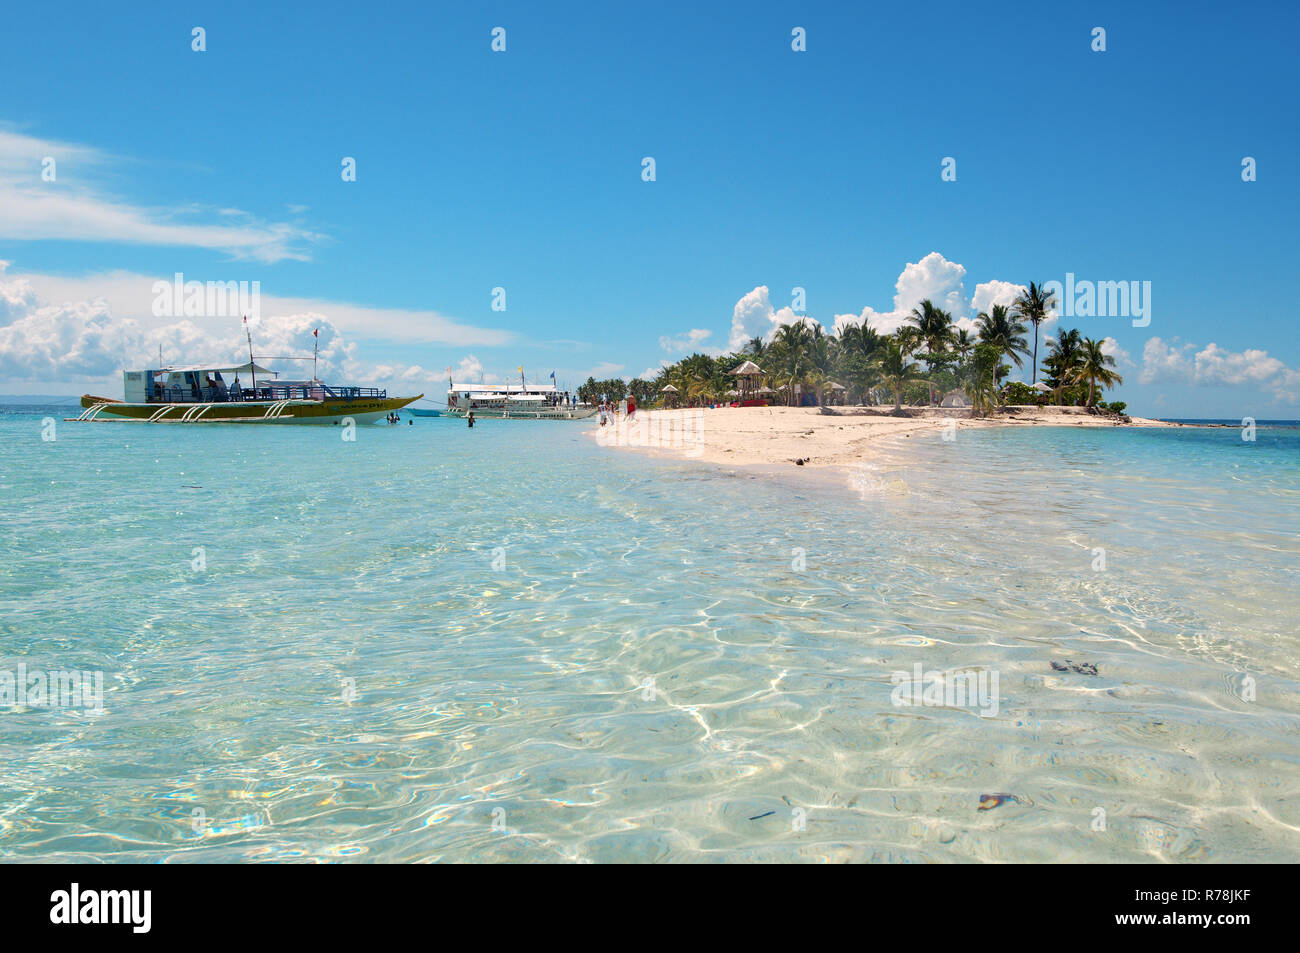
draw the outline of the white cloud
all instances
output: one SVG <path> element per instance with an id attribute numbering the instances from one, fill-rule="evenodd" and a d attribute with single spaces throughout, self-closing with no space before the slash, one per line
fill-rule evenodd
<path id="1" fill-rule="evenodd" d="M 1134 365 L 1130 353 L 1121 347 L 1116 339 L 1112 337 L 1106 337 L 1101 342 L 1101 348 L 1103 353 L 1114 358 L 1117 367 L 1121 368 Z"/>
<path id="2" fill-rule="evenodd" d="M 1139 381 L 1144 384 L 1163 382 L 1189 382 L 1193 372 L 1193 364 L 1187 353 L 1191 349 L 1192 345 L 1182 345 L 1176 348 L 1167 344 L 1159 337 L 1152 337 L 1144 344 L 1142 369 L 1139 375 Z"/>
<path id="3" fill-rule="evenodd" d="M 971 313 L 976 316 L 980 313 L 988 313 L 994 305 L 1001 305 L 1009 308 L 1019 296 L 1023 292 L 1027 290 L 1024 286 L 1009 282 L 997 280 L 977 284 L 971 302 Z"/>
<path id="4" fill-rule="evenodd" d="M 770 339 L 781 326 L 799 323 L 815 326 L 819 323 L 807 315 L 794 312 L 791 307 L 785 306 L 778 310 L 773 308 L 768 287 L 764 285 L 755 288 L 739 300 L 734 308 L 728 349 L 706 348 L 704 352 L 716 355 L 740 350 L 754 337 Z"/>
<path id="5" fill-rule="evenodd" d="M 846 326 L 866 323 L 880 334 L 890 334 L 907 324 L 910 313 L 924 300 L 931 300 L 935 306 L 951 313 L 957 328 L 975 332 L 977 314 L 996 304 L 1010 305 L 1023 290 L 1022 286 L 1006 281 L 994 280 L 977 284 L 973 296 L 968 300 L 965 295 L 964 280 L 966 273 L 964 266 L 948 260 L 939 252 L 931 252 L 917 262 L 906 264 L 897 281 L 892 311 L 880 312 L 868 306 L 859 314 L 840 314 L 835 316 L 834 331 L 839 334 Z"/>
<path id="6" fill-rule="evenodd" d="M 734 306 L 729 343 L 729 347 L 733 352 L 743 347 L 747 341 L 754 337 L 764 337 L 772 331 L 774 310 L 770 303 L 768 286 L 757 287 L 742 297 Z"/>
<path id="7" fill-rule="evenodd" d="M 497 347 L 516 341 L 514 332 L 467 325 L 433 311 L 380 308 L 350 303 L 272 295 L 263 290 L 260 299 L 262 314 L 322 313 L 343 332 L 359 338 L 466 347 Z M 175 318 L 153 314 L 155 281 L 173 282 L 173 275 L 156 276 L 119 271 L 79 277 L 68 277 L 28 273 L 11 277 L 26 284 L 45 302 L 105 301 L 114 315 L 136 321 L 146 329 L 174 324 Z M 233 266 L 217 273 L 185 274 L 186 281 L 260 281 L 257 267 Z M 216 317 L 194 319 L 218 332 L 239 334 L 239 318 Z M 0 265 L 0 320 L 3 316 L 5 271 Z"/>
<path id="8" fill-rule="evenodd" d="M 294 224 L 261 220 L 238 209 L 204 210 L 194 207 L 164 209 L 136 206 L 105 193 L 102 172 L 115 158 L 88 146 L 40 139 L 0 128 L 0 239 L 97 241 L 197 247 L 223 251 L 236 258 L 262 262 L 308 258 L 307 246 L 323 237 Z M 46 157 L 54 160 L 55 181 L 44 181 L 42 174 Z"/>
<path id="9" fill-rule="evenodd" d="M 499 374 L 486 371 L 481 361 L 473 353 L 461 358 L 455 367 L 451 369 L 452 380 L 467 384 L 479 383 L 492 384 L 504 383 L 503 378 Z M 439 378 L 443 375 L 439 374 Z"/>
<path id="10" fill-rule="evenodd" d="M 1259 384 L 1270 380 L 1286 370 L 1285 366 L 1280 360 L 1270 357 L 1264 350 L 1252 349 L 1237 353 L 1224 350 L 1213 342 L 1195 355 L 1196 375 L 1198 382 L 1224 385 Z"/>
<path id="11" fill-rule="evenodd" d="M 1290 405 L 1300 403 L 1300 370 L 1289 368 L 1280 360 L 1259 349 L 1250 349 L 1240 352 L 1229 351 L 1212 342 L 1197 352 L 1193 344 L 1175 342 L 1171 344 L 1158 337 L 1153 337 L 1145 343 L 1139 381 L 1144 384 L 1163 383 L 1179 383 L 1203 386 L 1228 386 L 1261 388 L 1269 391 L 1278 402 Z"/>
<path id="12" fill-rule="evenodd" d="M 931 252 L 918 262 L 907 264 L 897 280 L 894 312 L 907 314 L 924 300 L 929 299 L 940 309 L 951 312 L 955 319 L 967 318 L 969 313 L 969 303 L 965 296 L 963 281 L 966 271 L 962 265 L 947 260 L 939 252 Z"/>
<path id="13" fill-rule="evenodd" d="M 660 347 L 668 353 L 680 353 L 698 351 L 702 343 L 712 335 L 712 331 L 707 329 L 692 329 L 689 331 L 676 337 L 666 336 L 660 336 L 659 341 Z"/>
<path id="14" fill-rule="evenodd" d="M 147 320 L 118 314 L 109 301 L 102 297 L 53 303 L 41 296 L 28 276 L 7 277 L 7 263 L 0 260 L 0 379 L 48 392 L 65 392 L 73 387 L 113 397 L 120 394 L 121 370 L 157 365 L 160 345 L 165 363 L 240 362 L 247 360 L 247 348 L 235 319 L 222 319 L 219 324 L 186 318 L 158 318 L 146 311 Z M 325 380 L 383 385 L 436 380 L 441 375 L 412 364 L 370 364 L 360 360 L 357 342 L 324 311 L 265 312 L 253 332 L 258 355 L 310 357 L 318 344 L 318 374 Z M 311 375 L 311 360 L 275 360 L 259 356 L 258 360 L 292 379 Z M 319 338 L 313 338 L 312 330 L 319 329 Z"/>

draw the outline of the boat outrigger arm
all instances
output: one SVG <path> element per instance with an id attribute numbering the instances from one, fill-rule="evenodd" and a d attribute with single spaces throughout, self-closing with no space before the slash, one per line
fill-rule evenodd
<path id="1" fill-rule="evenodd" d="M 422 393 L 411 397 L 388 397 L 384 389 L 328 385 L 316 379 L 295 381 L 279 380 L 275 372 L 250 362 L 238 365 L 200 365 L 124 371 L 124 401 L 86 394 L 81 399 L 82 413 L 69 421 L 89 422 L 128 421 L 152 423 L 242 423 L 334 425 L 348 422 L 371 423 L 424 397 Z M 241 373 L 250 381 L 246 387 L 240 384 Z"/>

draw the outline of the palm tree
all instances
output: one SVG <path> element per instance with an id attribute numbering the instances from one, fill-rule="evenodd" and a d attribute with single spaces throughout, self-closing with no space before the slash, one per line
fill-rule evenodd
<path id="1" fill-rule="evenodd" d="M 972 338 L 969 331 L 965 329 L 960 329 L 955 332 L 952 344 L 953 350 L 961 363 L 965 363 L 976 346 L 976 340 Z"/>
<path id="2" fill-rule="evenodd" d="M 1104 388 L 1124 382 L 1121 376 L 1115 369 L 1115 361 L 1112 356 L 1104 353 L 1102 343 L 1090 338 L 1084 338 L 1080 347 L 1079 361 L 1074 371 L 1074 378 L 1080 382 L 1086 380 L 1089 385 L 1089 390 L 1087 406 L 1091 407 L 1095 406 L 1096 388 L 1099 383 Z"/>
<path id="3" fill-rule="evenodd" d="M 906 356 L 916 352 L 922 345 L 922 340 L 918 329 L 914 326 L 904 325 L 893 334 L 893 339 L 897 341 Z"/>
<path id="4" fill-rule="evenodd" d="M 683 359 L 668 372 L 670 380 L 678 389 L 688 406 L 708 402 L 715 394 L 714 380 L 717 370 L 717 362 L 706 354 L 694 353 Z"/>
<path id="5" fill-rule="evenodd" d="M 1018 368 L 1022 366 L 1022 356 L 1029 356 L 1029 350 L 1025 337 L 1027 326 L 1014 315 L 1005 305 L 993 305 L 989 312 L 981 312 L 977 318 L 977 334 L 980 342 L 996 346 L 999 351 L 999 360 L 1003 357 L 1010 358 Z"/>
<path id="6" fill-rule="evenodd" d="M 846 326 L 838 335 L 838 345 L 835 351 L 835 366 L 838 373 L 857 389 L 862 400 L 866 403 L 866 395 L 878 376 L 876 355 L 884 340 L 874 329 L 864 323 Z"/>
<path id="7" fill-rule="evenodd" d="M 1031 385 L 1037 382 L 1037 366 L 1038 332 L 1040 326 L 1056 304 L 1056 297 L 1054 292 L 1047 291 L 1042 287 L 1031 282 L 1028 288 L 1016 300 L 1013 306 L 1019 315 L 1034 325 L 1033 378 Z"/>
<path id="8" fill-rule="evenodd" d="M 819 325 L 815 333 L 803 320 L 794 323 L 781 326 L 777 331 L 769 351 L 769 364 L 775 359 L 779 376 L 788 385 L 787 404 L 793 407 L 796 385 L 804 382 L 808 374 L 816 367 L 815 356 L 819 348 L 824 352 L 824 336 Z"/>
<path id="9" fill-rule="evenodd" d="M 925 379 L 917 364 L 908 360 L 902 343 L 895 338 L 888 340 L 882 348 L 879 367 L 882 383 L 891 388 L 894 395 L 894 412 L 901 412 L 901 397 L 903 388 L 910 382 Z"/>
<path id="10" fill-rule="evenodd" d="M 926 298 L 908 316 L 927 352 L 923 358 L 933 375 L 934 367 L 945 360 L 945 352 L 955 337 L 951 314 L 936 307 Z M 935 404 L 935 393 L 933 383 L 930 384 L 930 404 Z"/>
<path id="11" fill-rule="evenodd" d="M 968 393 L 972 401 L 971 416 L 984 416 L 998 404 L 997 384 L 997 372 L 1001 362 L 1002 352 L 998 345 L 988 342 L 981 342 L 975 348 L 968 375 Z"/>
<path id="12" fill-rule="evenodd" d="M 1082 339 L 1077 329 L 1062 329 L 1052 344 L 1052 352 L 1044 362 L 1045 368 L 1049 368 L 1051 373 L 1049 383 L 1053 384 L 1054 398 L 1057 404 L 1063 403 L 1063 391 L 1068 384 L 1073 383 L 1073 377 L 1082 356 Z"/>

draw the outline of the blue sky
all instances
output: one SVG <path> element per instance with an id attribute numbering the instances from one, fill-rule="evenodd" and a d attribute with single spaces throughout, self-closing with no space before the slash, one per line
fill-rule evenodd
<path id="1" fill-rule="evenodd" d="M 831 329 L 839 316 L 907 310 L 913 291 L 954 292 L 968 304 L 982 284 L 1078 279 L 1151 281 L 1151 325 L 1114 317 L 1066 320 L 1091 337 L 1111 337 L 1127 382 L 1114 393 L 1138 412 L 1180 416 L 1300 416 L 1300 350 L 1292 308 L 1297 213 L 1294 39 L 1300 16 L 1286 4 L 1214 12 L 1205 5 L 902 5 L 868 12 L 856 4 L 601 5 L 249 4 L 115 6 L 71 3 L 55 17 L 38 5 L 11 7 L 0 52 L 0 260 L 0 392 L 70 392 L 114 384 L 121 362 L 140 364 L 162 339 L 175 359 L 218 357 L 175 350 L 238 348 L 238 321 L 203 319 L 179 329 L 149 314 L 150 282 L 182 271 L 188 280 L 261 281 L 268 347 L 307 347 L 308 326 L 327 320 L 334 370 L 436 394 L 446 365 L 504 377 L 522 363 L 531 376 L 634 375 L 680 355 L 681 342 L 726 349 L 734 327 L 771 329 L 795 286 L 806 289 L 806 313 Z M 341 181 L 342 157 L 356 158 L 357 181 Z M 1257 159 L 1257 182 L 1241 181 L 1244 156 Z M 807 52 L 791 50 L 792 28 L 806 29 Z M 942 158 L 956 159 L 957 181 L 941 181 Z M 57 180 L 40 180 L 44 156 L 56 158 Z M 507 311 L 492 311 L 492 288 L 505 287 Z M 506 52 L 489 49 L 496 26 L 506 28 Z M 642 181 L 642 157 L 655 157 L 656 181 Z M 193 27 L 206 30 L 206 52 L 191 50 Z M 1091 49 L 1096 26 L 1106 28 L 1106 52 Z M 312 316 L 273 327 L 278 312 Z"/>

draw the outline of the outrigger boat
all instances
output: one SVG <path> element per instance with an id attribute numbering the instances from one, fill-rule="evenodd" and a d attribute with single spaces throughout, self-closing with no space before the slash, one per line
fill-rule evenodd
<path id="1" fill-rule="evenodd" d="M 530 419 L 583 419 L 593 416 L 597 409 L 589 405 L 577 402 L 567 394 L 559 392 L 555 385 L 479 385 L 449 385 L 445 416 L 464 418 L 471 410 L 477 418 Z"/>
<path id="2" fill-rule="evenodd" d="M 328 385 L 319 380 L 272 380 L 277 374 L 250 361 L 241 365 L 200 365 L 124 371 L 124 397 L 122 401 L 91 395 L 81 397 L 82 413 L 69 421 L 100 422 L 108 420 L 156 423 L 240 423 L 336 425 L 349 419 L 358 424 L 376 421 L 424 396 L 389 398 L 384 389 Z M 248 387 L 240 384 L 241 373 L 250 381 Z M 228 384 L 226 374 L 234 376 Z"/>

